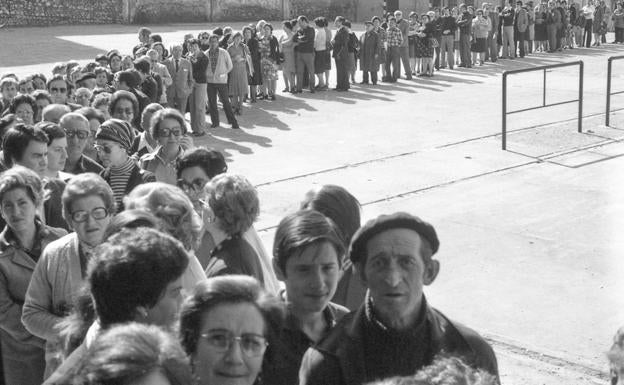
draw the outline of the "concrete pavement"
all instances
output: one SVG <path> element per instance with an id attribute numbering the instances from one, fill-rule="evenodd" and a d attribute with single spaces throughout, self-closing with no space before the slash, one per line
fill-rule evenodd
<path id="1" fill-rule="evenodd" d="M 474 328 L 491 338 L 498 354 L 504 384 L 578 384 L 605 383 L 606 365 L 603 353 L 609 346 L 613 332 L 624 323 L 623 249 L 624 188 L 621 176 L 624 169 L 624 131 L 603 128 L 607 56 L 622 54 L 623 46 L 606 45 L 596 49 L 571 50 L 556 54 L 538 54 L 522 59 L 501 61 L 470 70 L 440 71 L 433 78 L 372 86 L 355 86 L 350 93 L 279 94 L 277 102 L 262 102 L 245 108 L 239 121 L 244 130 L 216 129 L 203 143 L 225 151 L 231 172 L 244 174 L 259 188 L 262 212 L 258 227 L 269 251 L 275 225 L 285 213 L 295 210 L 306 191 L 311 187 L 333 182 L 345 186 L 361 200 L 365 219 L 396 210 L 410 211 L 433 223 L 440 235 L 442 272 L 427 292 L 431 302 L 451 317 Z M 576 104 L 513 115 L 510 121 L 509 151 L 500 151 L 501 71 L 580 59 L 585 62 L 584 123 L 587 133 L 576 134 Z M 11 32 L 13 46 L 18 48 L 20 35 L 44 41 L 52 36 L 56 52 L 26 68 L 18 68 L 3 55 L 0 59 L 0 71 L 50 71 L 49 63 L 70 58 L 85 60 L 110 47 L 130 48 L 137 37 L 128 27 L 110 26 L 81 31 L 76 28 L 28 29 Z M 541 72 L 516 78 L 510 86 L 510 107 L 521 108 L 541 103 Z M 547 74 L 549 102 L 575 98 L 576 74 L 572 69 Z M 162 26 L 163 39 L 177 39 L 187 32 L 207 29 L 202 26 Z M 620 66 L 613 87 L 624 89 Z M 614 114 L 614 125 L 624 128 L 623 114 Z M 624 98 L 614 97 L 613 109 L 624 104 Z M 28 55 L 15 49 L 14 55 Z"/>

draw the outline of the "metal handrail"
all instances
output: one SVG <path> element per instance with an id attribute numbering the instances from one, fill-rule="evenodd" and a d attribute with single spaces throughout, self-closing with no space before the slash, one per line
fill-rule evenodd
<path id="1" fill-rule="evenodd" d="M 624 55 L 620 56 L 613 56 L 608 58 L 608 65 L 607 82 L 606 105 L 605 126 L 609 127 L 610 125 L 611 96 L 619 94 L 624 93 L 624 91 L 612 92 L 611 93 L 612 67 L 612 62 L 615 60 L 619 60 L 624 59 Z"/>
<path id="2" fill-rule="evenodd" d="M 578 102 L 578 133 L 582 132 L 582 117 L 583 95 L 584 62 L 578 61 L 548 65 L 537 67 L 512 70 L 503 72 L 503 79 L 502 90 L 503 94 L 502 101 L 502 149 L 506 151 L 507 127 L 507 115 L 523 112 L 531 110 Z M 513 111 L 507 111 L 507 76 L 528 72 L 533 72 L 535 71 L 543 71 L 543 90 L 542 105 L 535 107 L 525 108 Z M 546 104 L 546 71 L 551 69 L 564 67 L 575 66 L 579 65 L 579 95 L 577 99 L 554 103 Z"/>

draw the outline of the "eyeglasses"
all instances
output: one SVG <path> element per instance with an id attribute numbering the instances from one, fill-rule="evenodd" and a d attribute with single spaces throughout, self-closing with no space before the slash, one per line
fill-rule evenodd
<path id="1" fill-rule="evenodd" d="M 102 152 L 106 154 L 111 154 L 112 152 L 112 148 L 107 146 L 99 145 L 95 144 L 94 147 L 98 153 Z"/>
<path id="2" fill-rule="evenodd" d="M 67 88 L 59 88 L 54 87 L 50 88 L 51 93 L 52 92 L 65 93 L 67 92 Z"/>
<path id="3" fill-rule="evenodd" d="M 226 332 L 213 332 L 211 333 L 201 334 L 202 338 L 206 339 L 207 343 L 215 350 L 220 353 L 224 353 L 230 350 L 234 341 L 238 342 L 242 352 L 248 357 L 258 357 L 263 355 L 268 345 L 265 337 L 255 334 L 244 334 L 240 336 L 234 336 L 233 334 Z"/>
<path id="4" fill-rule="evenodd" d="M 89 212 L 84 210 L 76 211 L 71 214 L 72 221 L 77 223 L 81 223 L 87 221 L 89 216 L 96 220 L 101 220 L 107 217 L 109 213 L 107 209 L 102 207 L 99 207 L 94 209 Z"/>
<path id="5" fill-rule="evenodd" d="M 90 135 L 92 133 L 85 131 L 79 131 L 65 130 L 66 137 L 69 139 L 76 137 L 81 140 L 87 139 Z"/>
<path id="6" fill-rule="evenodd" d="M 201 178 L 197 178 L 190 182 L 188 182 L 183 179 L 178 179 L 177 184 L 178 187 L 185 191 L 192 191 L 190 190 L 198 191 L 202 189 L 208 181 Z"/>
<path id="7" fill-rule="evenodd" d="M 180 127 L 177 127 L 173 128 L 163 128 L 158 130 L 158 137 L 164 138 L 168 138 L 172 135 L 176 137 L 180 137 L 182 135 L 182 131 Z"/>

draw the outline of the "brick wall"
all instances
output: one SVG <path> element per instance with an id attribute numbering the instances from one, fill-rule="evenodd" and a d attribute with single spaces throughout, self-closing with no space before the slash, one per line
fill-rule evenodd
<path id="1" fill-rule="evenodd" d="M 123 14 L 123 0 L 0 0 L 0 13 L 4 22 L 16 26 L 47 25 L 80 24 L 109 24 L 122 22 Z"/>

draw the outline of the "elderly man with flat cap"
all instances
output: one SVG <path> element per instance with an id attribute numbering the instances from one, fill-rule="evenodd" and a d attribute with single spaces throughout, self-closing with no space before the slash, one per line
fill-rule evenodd
<path id="1" fill-rule="evenodd" d="M 474 331 L 449 319 L 428 304 L 423 293 L 423 286 L 432 284 L 439 271 L 440 263 L 432 257 L 439 249 L 439 242 L 434 226 L 408 213 L 396 213 L 391 215 L 383 215 L 365 224 L 353 237 L 349 253 L 350 258 L 368 289 L 365 300 L 358 310 L 349 314 L 321 341 L 305 353 L 300 370 L 300 385 L 355 385 L 389 377 L 411 375 L 431 362 L 436 355 L 443 354 L 461 357 L 467 363 L 498 376 L 497 362 L 494 352 L 485 340 Z"/>

